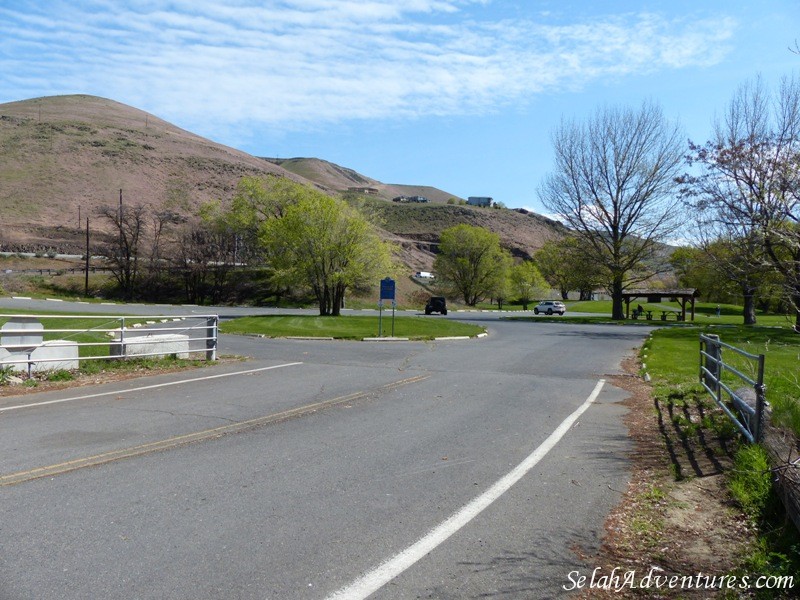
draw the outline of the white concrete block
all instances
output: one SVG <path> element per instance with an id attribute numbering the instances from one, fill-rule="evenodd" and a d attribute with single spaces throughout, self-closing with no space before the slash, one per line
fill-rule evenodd
<path id="1" fill-rule="evenodd" d="M 59 340 L 52 340 L 43 343 L 40 347 L 33 349 L 30 354 L 31 372 L 42 372 L 60 370 L 73 370 L 79 368 L 79 354 L 78 345 L 75 341 Z M 4 348 L 0 348 L 0 367 L 9 366 L 14 372 L 28 372 L 28 353 L 10 352 Z M 7 364 L 7 361 L 15 361 L 15 364 Z"/>
<path id="2" fill-rule="evenodd" d="M 130 333 L 126 331 L 124 342 L 120 344 L 120 335 L 116 335 L 115 340 L 110 347 L 110 356 L 135 356 L 148 355 L 158 357 L 162 357 L 174 355 L 178 358 L 189 359 L 189 336 L 181 334 L 146 334 L 142 332 Z"/>

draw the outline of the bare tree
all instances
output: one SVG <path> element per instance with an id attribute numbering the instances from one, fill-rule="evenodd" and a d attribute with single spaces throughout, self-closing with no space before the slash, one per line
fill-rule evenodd
<path id="1" fill-rule="evenodd" d="M 113 226 L 112 241 L 101 248 L 101 252 L 108 262 L 115 278 L 125 299 L 130 299 L 134 296 L 139 276 L 140 247 L 146 222 L 147 208 L 141 205 L 131 206 L 126 205 L 115 208 L 108 207 L 101 209 L 100 216 Z"/>
<path id="2" fill-rule="evenodd" d="M 700 240 L 723 272 L 740 286 L 744 297 L 744 324 L 756 324 L 755 306 L 757 289 L 769 269 L 777 270 L 785 280 L 786 295 L 796 310 L 796 326 L 800 327 L 800 242 L 800 84 L 795 78 L 784 78 L 776 98 L 771 95 L 761 79 L 757 78 L 738 89 L 722 118 L 715 123 L 713 139 L 702 146 L 691 144 L 690 162 L 702 167 L 701 175 L 681 177 L 685 200 L 699 216 Z M 722 246 L 723 252 L 714 251 Z"/>
<path id="3" fill-rule="evenodd" d="M 213 224 L 202 222 L 188 224 L 180 237 L 178 249 L 174 261 L 181 271 L 186 297 L 189 302 L 202 304 L 209 300 L 215 302 L 223 301 L 223 294 L 230 272 L 235 266 L 235 252 L 236 242 L 235 237 L 231 232 Z"/>
<path id="4" fill-rule="evenodd" d="M 669 124 L 656 104 L 645 101 L 638 110 L 627 108 L 606 108 L 598 110 L 586 123 L 563 122 L 553 135 L 556 168 L 540 187 L 540 197 L 546 208 L 560 216 L 589 250 L 599 270 L 606 271 L 613 303 L 612 319 L 624 319 L 622 294 L 627 287 L 642 281 L 666 268 L 660 244 L 679 229 L 682 220 L 677 199 L 672 195 L 676 187 L 675 180 L 684 158 L 679 126 Z"/>

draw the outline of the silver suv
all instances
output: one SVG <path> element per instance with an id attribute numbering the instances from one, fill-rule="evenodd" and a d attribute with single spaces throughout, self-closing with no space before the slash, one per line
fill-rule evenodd
<path id="1" fill-rule="evenodd" d="M 537 314 L 544 313 L 548 315 L 551 315 L 555 313 L 562 315 L 566 312 L 566 308 L 562 301 L 541 301 L 534 309 L 534 313 Z"/>

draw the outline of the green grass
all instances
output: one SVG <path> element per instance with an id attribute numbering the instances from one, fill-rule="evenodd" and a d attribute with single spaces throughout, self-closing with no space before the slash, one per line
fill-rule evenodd
<path id="1" fill-rule="evenodd" d="M 374 316 L 341 316 L 337 317 L 303 316 L 269 316 L 245 317 L 221 322 L 220 331 L 224 333 L 255 334 L 276 337 L 306 336 L 311 337 L 331 337 L 339 339 L 359 339 L 378 336 L 378 314 Z M 394 336 L 426 341 L 435 337 L 456 336 L 474 336 L 486 330 L 482 327 L 435 317 L 414 317 L 405 316 L 395 318 Z M 382 320 L 383 336 L 391 336 L 391 316 L 384 315 Z"/>

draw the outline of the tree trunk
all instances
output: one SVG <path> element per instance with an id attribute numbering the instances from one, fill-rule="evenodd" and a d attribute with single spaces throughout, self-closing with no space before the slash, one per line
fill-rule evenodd
<path id="1" fill-rule="evenodd" d="M 623 282 L 621 277 L 615 277 L 615 278 L 612 284 L 612 319 L 617 320 L 624 320 L 625 316 L 624 312 L 624 308 L 622 295 L 623 291 Z"/>
<path id="2" fill-rule="evenodd" d="M 749 286 L 742 286 L 743 297 L 744 301 L 743 314 L 743 325 L 755 325 L 757 322 L 755 307 L 755 296 L 756 288 Z"/>
<path id="3" fill-rule="evenodd" d="M 341 285 L 337 285 L 333 287 L 331 310 L 330 314 L 333 316 L 340 316 L 343 303 L 344 296 L 346 288 Z"/>

